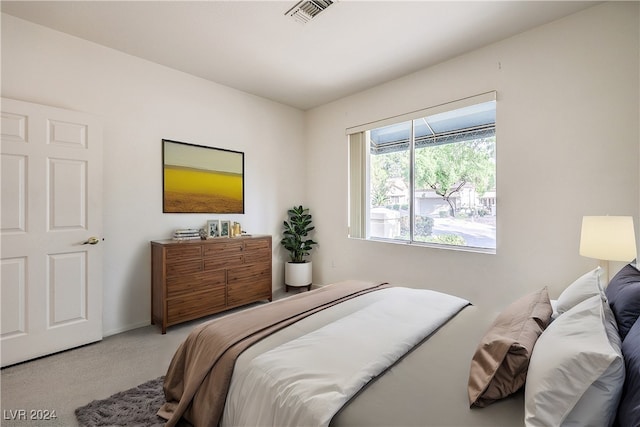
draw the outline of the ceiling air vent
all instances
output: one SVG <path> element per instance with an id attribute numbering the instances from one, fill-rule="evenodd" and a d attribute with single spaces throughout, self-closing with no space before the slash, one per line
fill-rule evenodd
<path id="1" fill-rule="evenodd" d="M 298 22 L 305 23 L 309 21 L 333 3 L 333 0 L 302 0 L 284 14 L 291 17 L 298 21 Z"/>

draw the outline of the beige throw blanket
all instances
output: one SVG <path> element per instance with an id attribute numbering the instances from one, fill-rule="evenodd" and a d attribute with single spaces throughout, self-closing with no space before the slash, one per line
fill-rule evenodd
<path id="1" fill-rule="evenodd" d="M 229 315 L 204 324 L 194 329 L 178 349 L 172 360 L 165 378 L 164 387 L 166 401 L 157 414 L 168 420 L 167 427 L 175 426 L 182 417 L 197 427 L 217 427 L 222 414 L 236 358 L 247 348 L 264 337 L 314 313 L 365 293 L 389 287 L 389 285 L 358 281 L 348 281 L 326 286 L 316 290 Z"/>

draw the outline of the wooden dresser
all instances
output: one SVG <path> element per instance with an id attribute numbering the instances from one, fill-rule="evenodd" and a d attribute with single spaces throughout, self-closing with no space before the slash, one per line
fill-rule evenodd
<path id="1" fill-rule="evenodd" d="M 250 237 L 222 238 L 206 240 L 189 240 L 185 241 L 165 240 L 151 242 L 152 283 L 151 290 L 151 323 L 161 325 L 163 335 L 168 326 L 195 319 L 239 306 L 262 300 L 272 300 L 272 236 L 252 236 Z"/>

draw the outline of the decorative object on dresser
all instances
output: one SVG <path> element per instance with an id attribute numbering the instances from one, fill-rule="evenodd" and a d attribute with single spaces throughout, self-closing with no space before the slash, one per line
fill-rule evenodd
<path id="1" fill-rule="evenodd" d="M 230 237 L 231 225 L 231 221 L 227 220 L 221 220 L 220 222 L 220 226 L 219 237 Z"/>
<path id="2" fill-rule="evenodd" d="M 206 229 L 207 233 L 206 231 L 207 238 L 212 238 L 219 237 L 220 233 L 220 220 L 208 220 L 207 222 Z"/>
<path id="3" fill-rule="evenodd" d="M 284 231 L 282 240 L 280 242 L 289 253 L 290 261 L 285 264 L 285 289 L 287 293 L 290 287 L 305 287 L 310 290 L 312 282 L 312 262 L 304 259 L 310 252 L 313 247 L 317 243 L 309 237 L 309 233 L 316 228 L 312 225 L 312 216 L 309 212 L 309 209 L 301 205 L 288 210 L 288 221 L 283 222 Z"/>
<path id="4" fill-rule="evenodd" d="M 174 232 L 173 236 L 173 240 L 187 240 L 200 239 L 200 230 L 191 228 L 189 229 L 176 229 Z"/>
<path id="5" fill-rule="evenodd" d="M 184 241 L 162 240 L 151 242 L 152 284 L 151 297 L 152 305 L 151 320 L 152 324 L 159 324 L 164 335 L 167 327 L 261 300 L 272 300 L 272 236 L 255 236 L 233 239 L 188 240 Z"/>

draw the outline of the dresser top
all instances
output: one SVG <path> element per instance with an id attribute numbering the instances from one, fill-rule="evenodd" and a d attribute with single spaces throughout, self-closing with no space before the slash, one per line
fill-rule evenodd
<path id="1" fill-rule="evenodd" d="M 247 240 L 259 238 L 271 238 L 271 235 L 260 235 L 253 234 L 249 235 L 245 235 L 236 237 L 221 237 L 206 239 L 196 239 L 178 240 L 169 238 L 169 239 L 152 240 L 151 243 L 153 245 L 172 245 L 176 244 L 183 245 L 194 245 L 201 244 L 226 242 L 235 241 Z"/>

